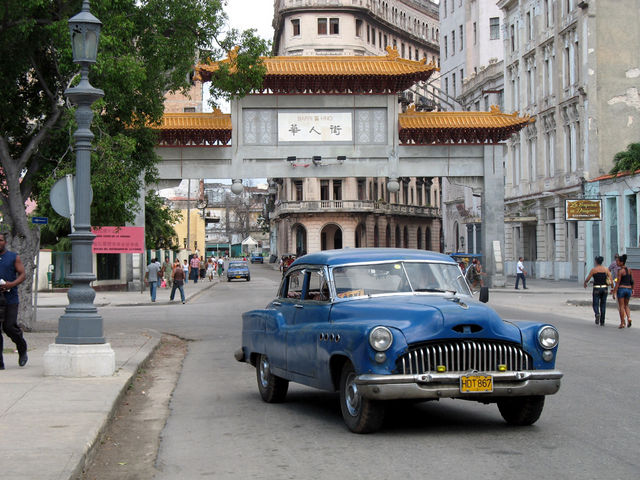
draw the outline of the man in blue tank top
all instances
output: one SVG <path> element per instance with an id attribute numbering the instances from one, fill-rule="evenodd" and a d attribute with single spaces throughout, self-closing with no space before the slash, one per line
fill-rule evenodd
<path id="1" fill-rule="evenodd" d="M 17 254 L 6 249 L 6 234 L 0 232 L 0 321 L 2 328 L 6 334 L 16 345 L 19 355 L 19 366 L 25 366 L 28 360 L 27 351 L 27 345 L 24 339 L 22 331 L 17 323 L 18 310 L 19 304 L 18 287 L 25 279 L 25 273 L 24 266 L 20 258 Z M 1 330 L 0 333 L 0 371 L 5 368 L 2 356 L 3 348 L 3 340 Z"/>

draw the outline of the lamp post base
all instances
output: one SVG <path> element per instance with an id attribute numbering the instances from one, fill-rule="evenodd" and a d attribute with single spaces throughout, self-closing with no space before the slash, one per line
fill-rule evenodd
<path id="1" fill-rule="evenodd" d="M 101 344 L 88 344 L 82 345 L 60 344 L 50 344 L 48 350 L 44 355 L 44 376 L 50 376 L 77 377 L 101 377 L 114 375 L 115 369 L 115 354 L 109 343 Z"/>

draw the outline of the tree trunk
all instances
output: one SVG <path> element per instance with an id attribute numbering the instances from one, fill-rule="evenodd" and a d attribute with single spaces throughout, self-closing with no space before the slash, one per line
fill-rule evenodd
<path id="1" fill-rule="evenodd" d="M 25 269 L 25 281 L 20 285 L 18 291 L 20 301 L 18 315 L 18 324 L 26 331 L 32 331 L 35 327 L 35 322 L 33 316 L 33 308 L 32 303 L 35 263 L 36 256 L 38 252 L 39 238 L 40 230 L 35 228 L 31 229 L 27 229 L 27 236 L 11 236 L 11 245 L 7 248 L 19 254 Z"/>

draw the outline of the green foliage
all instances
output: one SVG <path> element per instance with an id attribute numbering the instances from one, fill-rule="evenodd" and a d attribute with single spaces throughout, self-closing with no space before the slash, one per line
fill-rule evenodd
<path id="1" fill-rule="evenodd" d="M 162 120 L 165 92 L 186 91 L 194 63 L 205 54 L 215 59 L 226 56 L 228 47 L 239 42 L 238 68 L 231 81 L 226 80 L 214 90 L 234 89 L 225 95 L 243 95 L 261 81 L 261 67 L 252 68 L 260 55 L 266 54 L 269 45 L 252 32 L 224 32 L 226 19 L 222 0 L 93 0 L 90 11 L 103 23 L 97 61 L 90 71 L 90 84 L 105 91 L 105 97 L 94 104 L 92 171 L 93 201 L 91 215 L 93 225 L 122 225 L 135 219 L 142 182 L 152 184 L 157 176 L 156 136 L 149 126 Z M 43 235 L 54 243 L 69 230 L 68 220 L 60 218 L 49 206 L 49 191 L 56 180 L 74 171 L 73 133 L 76 128 L 73 109 L 65 100 L 64 91 L 78 81 L 79 67 L 73 63 L 67 19 L 81 11 L 81 0 L 4 0 L 0 13 L 0 191 L 0 211 L 11 226 L 21 225 L 26 232 L 28 224 L 24 210 L 24 201 L 30 197 L 39 203 L 38 213 L 52 219 L 48 229 L 43 229 Z"/>
<path id="2" fill-rule="evenodd" d="M 612 174 L 616 174 L 622 172 L 634 172 L 640 168 L 640 143 L 633 143 L 628 145 L 626 151 L 618 152 L 614 157 L 614 165 L 610 172 Z"/>
<path id="3" fill-rule="evenodd" d="M 147 249 L 164 249 L 177 251 L 179 248 L 177 234 L 173 226 L 177 223 L 181 221 L 182 217 L 181 213 L 170 209 L 164 205 L 164 200 L 153 191 L 147 193 L 145 205 L 145 241 Z"/>

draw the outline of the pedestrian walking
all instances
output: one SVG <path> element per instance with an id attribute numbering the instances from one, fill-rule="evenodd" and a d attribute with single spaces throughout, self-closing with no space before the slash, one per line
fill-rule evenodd
<path id="1" fill-rule="evenodd" d="M 188 282 L 189 272 L 189 268 L 188 261 L 185 259 L 183 264 L 182 267 L 185 278 L 184 279 L 184 283 L 187 284 Z"/>
<path id="2" fill-rule="evenodd" d="M 166 283 L 166 287 L 171 288 L 172 284 L 173 268 L 173 264 L 169 260 L 169 256 L 165 256 L 165 259 L 162 265 L 161 274 L 163 279 Z"/>
<path id="3" fill-rule="evenodd" d="M 189 271 L 190 279 L 195 283 L 197 283 L 199 276 L 199 272 L 200 262 L 199 258 L 195 255 L 194 254 L 191 258 L 189 265 L 190 266 Z"/>
<path id="4" fill-rule="evenodd" d="M 203 257 L 201 255 L 200 259 L 199 272 L 199 277 L 200 279 L 204 279 L 206 276 L 206 264 Z"/>
<path id="5" fill-rule="evenodd" d="M 210 282 L 212 281 L 215 274 L 215 270 L 214 261 L 213 257 L 209 257 L 207 264 L 206 273 L 207 276 Z"/>
<path id="6" fill-rule="evenodd" d="M 176 259 L 172 275 L 173 284 L 170 296 L 170 301 L 174 300 L 176 288 L 180 291 L 181 299 L 182 303 L 185 304 L 185 296 L 183 287 L 185 279 L 185 274 L 184 270 L 180 264 L 179 260 Z"/>
<path id="7" fill-rule="evenodd" d="M 2 330 L 15 344 L 19 354 L 18 363 L 20 367 L 25 366 L 28 360 L 27 349 L 27 344 L 24 338 L 23 333 L 17 322 L 19 304 L 18 287 L 25 279 L 25 273 L 24 266 L 19 256 L 14 252 L 7 250 L 6 245 L 6 233 L 0 233 L 0 352 L 0 371 L 5 369 L 3 357 L 3 341 Z"/>
<path id="8" fill-rule="evenodd" d="M 613 281 L 610 270 L 602 265 L 604 258 L 601 256 L 595 256 L 595 266 L 589 273 L 584 282 L 585 290 L 590 279 L 593 278 L 592 306 L 595 316 L 595 324 L 597 325 L 604 326 L 606 309 L 606 303 L 608 292 L 608 288 L 613 285 Z"/>
<path id="9" fill-rule="evenodd" d="M 146 268 L 145 277 L 145 283 L 149 285 L 150 291 L 151 302 L 156 302 L 156 297 L 157 287 L 159 276 L 161 269 L 161 264 L 154 257 Z"/>
<path id="10" fill-rule="evenodd" d="M 631 270 L 626 265 L 627 255 L 623 253 L 617 260 L 619 269 L 618 270 L 618 280 L 614 287 L 612 294 L 613 298 L 617 298 L 620 318 L 620 323 L 619 328 L 631 327 L 632 323 L 630 316 L 629 301 L 631 297 L 634 284 Z M 626 318 L 626 326 L 625 323 L 625 316 Z"/>
<path id="11" fill-rule="evenodd" d="M 224 270 L 224 261 L 222 257 L 221 256 L 218 260 L 218 276 L 221 277 L 222 277 Z"/>
<path id="12" fill-rule="evenodd" d="M 472 288 L 477 288 L 478 286 L 483 287 L 483 283 L 482 276 L 486 274 L 482 271 L 482 267 L 480 262 L 478 258 L 473 258 L 471 268 L 471 274 L 470 272 L 471 278 Z"/>
<path id="13" fill-rule="evenodd" d="M 619 254 L 616 253 L 613 260 L 609 266 L 608 269 L 610 271 L 614 284 L 613 283 L 614 287 L 617 282 L 618 278 L 618 272 L 619 268 L 618 264 Z"/>
<path id="14" fill-rule="evenodd" d="M 526 284 L 526 278 L 527 272 L 524 267 L 523 260 L 524 262 L 524 257 L 519 257 L 516 268 L 516 278 L 515 289 L 516 289 L 520 288 L 518 286 L 521 279 L 522 281 L 523 289 L 527 289 Z"/>

